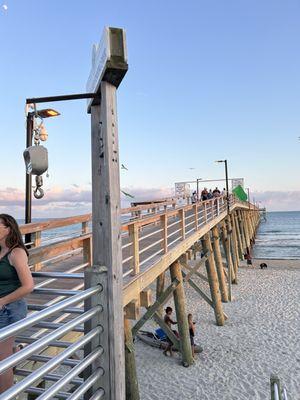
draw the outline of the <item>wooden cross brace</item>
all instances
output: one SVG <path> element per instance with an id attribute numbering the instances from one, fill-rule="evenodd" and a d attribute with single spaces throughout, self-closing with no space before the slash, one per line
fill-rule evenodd
<path id="1" fill-rule="evenodd" d="M 141 328 L 148 320 L 154 316 L 154 315 L 158 310 L 169 298 L 180 282 L 179 283 L 178 279 L 174 279 L 170 285 L 158 298 L 153 304 L 152 306 L 148 307 L 146 312 L 140 320 L 136 323 L 132 329 L 132 336 L 135 337 L 137 333 Z"/>

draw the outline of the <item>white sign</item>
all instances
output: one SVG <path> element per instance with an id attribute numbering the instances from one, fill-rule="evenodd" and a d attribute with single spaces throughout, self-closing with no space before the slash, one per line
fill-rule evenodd
<path id="1" fill-rule="evenodd" d="M 125 30 L 118 28 L 105 27 L 101 39 L 99 43 L 93 45 L 92 58 L 92 66 L 86 86 L 87 93 L 98 93 L 102 79 L 105 77 L 105 73 L 108 71 L 110 72 L 105 80 L 110 81 L 117 86 L 121 81 L 127 70 L 127 53 L 125 35 Z M 91 105 L 94 99 L 88 99 L 88 109 Z"/>
<path id="2" fill-rule="evenodd" d="M 237 179 L 232 179 L 231 181 L 232 185 L 232 189 L 233 189 L 240 185 L 243 189 L 244 187 L 244 179 L 242 178 L 235 178 Z"/>
<path id="3" fill-rule="evenodd" d="M 107 61 L 109 60 L 111 55 L 110 51 L 109 40 L 109 32 L 107 27 L 105 27 L 100 41 L 98 44 L 93 44 L 92 59 L 92 68 L 86 85 L 86 89 L 88 93 L 96 92 L 98 88 L 99 80 L 103 74 L 106 66 Z"/>
<path id="4" fill-rule="evenodd" d="M 188 183 L 184 183 L 178 182 L 180 183 L 175 183 L 175 196 L 181 197 L 185 197 L 190 196 L 190 185 Z"/>

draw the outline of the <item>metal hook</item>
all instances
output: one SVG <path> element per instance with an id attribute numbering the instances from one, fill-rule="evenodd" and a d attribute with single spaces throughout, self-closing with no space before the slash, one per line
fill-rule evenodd
<path id="1" fill-rule="evenodd" d="M 35 179 L 36 181 L 36 187 L 33 193 L 35 198 L 37 199 L 41 199 L 44 195 L 44 190 L 41 188 L 43 184 L 43 180 L 42 176 L 37 175 Z"/>
<path id="2" fill-rule="evenodd" d="M 42 188 L 38 187 L 34 190 L 34 192 L 33 193 L 35 198 L 38 199 L 40 199 L 44 197 L 44 190 Z"/>

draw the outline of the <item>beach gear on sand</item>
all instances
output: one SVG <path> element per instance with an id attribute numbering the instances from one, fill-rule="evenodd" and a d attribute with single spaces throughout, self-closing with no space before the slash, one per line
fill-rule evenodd
<path id="1" fill-rule="evenodd" d="M 162 349 L 166 349 L 168 345 L 167 337 L 162 329 L 158 329 L 154 332 L 146 331 L 140 331 L 137 333 L 137 337 L 144 343 L 150 345 L 150 346 Z M 196 344 L 195 347 L 195 353 L 200 353 L 204 350 L 201 346 Z M 177 349 L 173 348 L 173 351 L 178 351 Z"/>

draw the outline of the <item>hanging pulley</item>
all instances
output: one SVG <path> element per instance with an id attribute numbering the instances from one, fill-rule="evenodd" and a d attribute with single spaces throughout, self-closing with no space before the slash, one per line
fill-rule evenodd
<path id="1" fill-rule="evenodd" d="M 29 174 L 36 175 L 40 176 L 41 175 L 48 170 L 48 150 L 44 147 L 39 145 L 37 146 L 31 146 L 26 149 L 25 150 L 23 154 L 25 162 L 26 169 L 26 173 Z"/>

